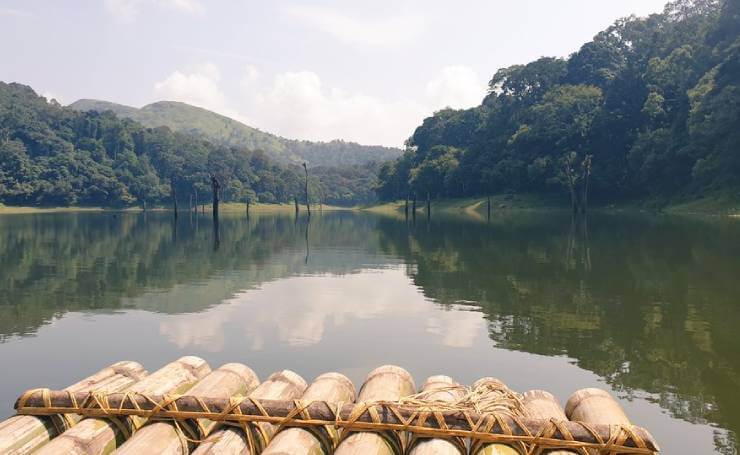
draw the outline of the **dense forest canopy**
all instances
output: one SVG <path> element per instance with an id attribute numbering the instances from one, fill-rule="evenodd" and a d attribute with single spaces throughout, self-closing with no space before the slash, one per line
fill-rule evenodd
<path id="1" fill-rule="evenodd" d="M 402 153 L 400 149 L 380 146 L 370 146 L 339 140 L 328 142 L 316 142 L 288 139 L 258 130 L 235 120 L 198 107 L 192 106 L 182 102 L 164 101 L 149 104 L 139 109 L 132 107 L 99 100 L 81 99 L 68 106 L 76 110 L 103 112 L 109 110 L 121 117 L 132 119 L 148 127 L 166 126 L 177 132 L 188 133 L 203 137 L 215 143 L 253 150 L 262 150 L 272 158 L 284 164 L 301 164 L 305 162 L 312 167 L 322 166 L 343 167 L 363 165 L 373 162 L 379 162 L 397 158 Z"/>
<path id="2" fill-rule="evenodd" d="M 603 200 L 631 199 L 665 201 L 678 198 L 692 198 L 712 192 L 737 195 L 740 182 L 740 0 L 681 0 L 668 4 L 663 13 L 644 18 L 632 17 L 620 19 L 566 59 L 545 57 L 524 65 L 517 65 L 497 71 L 489 82 L 489 93 L 480 106 L 465 110 L 445 109 L 424 120 L 408 141 L 404 156 L 380 167 L 378 195 L 386 200 L 411 196 L 454 197 L 489 194 L 496 192 L 562 192 L 569 178 L 582 179 L 581 168 L 588 167 L 592 193 Z"/>
<path id="3" fill-rule="evenodd" d="M 173 190 L 182 205 L 187 206 L 191 197 L 197 194 L 200 202 L 211 199 L 210 174 L 216 175 L 221 182 L 222 200 L 243 202 L 247 200 L 271 203 L 292 201 L 296 197 L 304 201 L 303 170 L 297 165 L 276 162 L 265 152 L 208 141 L 201 136 L 173 131 L 167 127 L 147 128 L 132 120 L 118 117 L 113 112 L 79 111 L 65 108 L 38 95 L 26 85 L 0 83 L 0 203 L 19 205 L 82 205 L 127 206 L 147 202 L 151 204 L 171 203 Z M 373 188 L 376 183 L 377 164 L 371 162 L 339 168 L 324 166 L 311 169 L 310 189 L 311 199 L 314 203 L 321 201 L 332 204 L 351 204 L 369 202 L 374 198 Z"/>

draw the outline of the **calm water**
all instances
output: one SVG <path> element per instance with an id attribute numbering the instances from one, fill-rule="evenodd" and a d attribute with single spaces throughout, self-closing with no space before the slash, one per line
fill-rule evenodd
<path id="1" fill-rule="evenodd" d="M 492 374 L 516 389 L 547 388 L 563 401 L 579 387 L 605 387 L 618 395 L 632 421 L 651 430 L 666 453 L 733 453 L 740 424 L 740 220 L 702 220 L 648 216 L 595 214 L 583 225 L 572 226 L 568 213 L 524 213 L 500 215 L 490 222 L 461 218 L 419 219 L 415 227 L 390 217 L 344 212 L 315 215 L 309 223 L 286 216 L 228 216 L 222 219 L 218 246 L 208 215 L 182 216 L 176 225 L 166 213 L 7 215 L 0 220 L 0 417 L 10 415 L 13 400 L 25 389 L 38 386 L 62 387 L 119 359 L 139 360 L 151 371 L 184 353 L 205 357 L 213 368 L 230 360 L 248 363 L 263 378 L 278 369 L 291 368 L 309 380 L 328 370 L 344 372 L 359 385 L 367 371 L 386 362 L 406 367 L 420 385 L 428 374 L 446 373 L 465 383 Z"/>

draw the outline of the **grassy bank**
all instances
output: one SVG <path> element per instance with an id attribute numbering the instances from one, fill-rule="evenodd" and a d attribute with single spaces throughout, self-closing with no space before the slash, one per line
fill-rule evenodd
<path id="1" fill-rule="evenodd" d="M 556 209 L 569 209 L 568 201 L 559 197 L 535 195 L 495 195 L 491 196 L 491 211 L 504 210 L 533 210 Z M 483 197 L 475 198 L 441 199 L 431 200 L 432 211 L 442 212 L 452 214 L 464 214 L 474 216 L 485 216 L 487 209 L 487 198 Z M 405 201 L 395 201 L 361 208 L 362 210 L 390 215 L 404 213 Z M 417 211 L 426 212 L 426 200 L 417 200 Z M 410 211 L 412 205 L 411 200 L 409 204 Z"/>
<path id="2" fill-rule="evenodd" d="M 98 207 L 30 207 L 10 206 L 0 205 L 0 214 L 18 214 L 41 213 L 66 212 L 87 212 L 102 211 L 105 209 Z"/>
<path id="3" fill-rule="evenodd" d="M 687 201 L 667 203 L 660 201 L 629 202 L 617 203 L 595 203 L 591 205 L 590 210 L 595 211 L 640 211 L 660 213 L 710 215 L 719 215 L 740 217 L 740 200 L 726 195 L 721 195 Z M 491 211 L 512 210 L 570 210 L 570 202 L 566 197 L 554 195 L 514 194 L 491 196 Z M 475 198 L 441 199 L 431 201 L 432 211 L 450 214 L 465 214 L 478 217 L 485 216 L 487 209 L 487 200 L 484 196 Z M 390 215 L 403 215 L 405 201 L 395 201 L 361 208 L 362 210 Z M 423 214 L 426 210 L 426 200 L 417 200 L 417 210 Z"/>
<path id="4" fill-rule="evenodd" d="M 0 204 L 0 215 L 7 214 L 26 214 L 43 213 L 66 212 L 88 212 L 111 211 L 132 211 L 137 212 L 141 211 L 141 207 L 116 208 L 88 207 L 71 206 L 69 207 L 33 207 L 7 206 Z M 264 204 L 258 203 L 250 205 L 250 213 L 290 212 L 294 212 L 295 208 L 294 204 Z M 246 204 L 242 203 L 220 203 L 220 212 L 225 213 L 246 213 Z M 162 206 L 150 206 L 147 210 L 152 212 L 163 211 L 171 211 L 172 207 Z M 324 205 L 321 210 L 326 211 L 347 210 L 347 208 Z M 320 210 L 318 205 L 312 205 L 310 210 L 318 212 Z M 212 209 L 210 204 L 205 205 L 205 211 L 210 213 Z M 179 211 L 187 213 L 189 208 L 185 207 L 180 207 Z M 300 205 L 300 212 L 305 212 L 305 205 Z M 198 211 L 203 210 L 202 206 L 198 206 Z"/>

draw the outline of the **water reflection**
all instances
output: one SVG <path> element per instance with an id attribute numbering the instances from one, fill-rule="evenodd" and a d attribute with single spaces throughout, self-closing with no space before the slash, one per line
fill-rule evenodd
<path id="1" fill-rule="evenodd" d="M 195 213 L 174 223 L 171 216 L 151 212 L 144 214 L 65 214 L 0 217 L 0 362 L 43 348 L 47 357 L 63 347 L 86 350 L 91 370 L 119 356 L 152 361 L 151 368 L 181 353 L 201 353 L 213 361 L 247 361 L 258 370 L 292 367 L 308 376 L 337 368 L 358 380 L 376 363 L 397 362 L 409 367 L 421 381 L 424 374 L 451 373 L 468 382 L 484 374 L 499 374 L 516 388 L 547 387 L 563 397 L 578 387 L 604 381 L 622 396 L 640 423 L 675 440 L 661 445 L 706 452 L 712 447 L 732 454 L 735 434 L 740 427 L 740 345 L 733 334 L 740 321 L 735 278 L 740 266 L 740 224 L 736 222 L 621 215 L 595 215 L 586 220 L 571 220 L 568 213 L 496 213 L 478 220 L 432 217 L 420 225 L 406 220 L 362 214 L 325 212 L 311 218 L 286 216 L 222 216 L 215 231 L 209 216 Z M 20 371 L 0 380 L 0 399 L 7 402 L 29 385 L 28 379 L 39 375 Z M 102 335 L 97 347 L 84 346 L 75 323 Z M 133 329 L 147 340 L 119 342 Z M 80 375 L 76 364 L 65 373 L 73 379 Z M 694 427 L 655 413 L 660 409 Z"/>

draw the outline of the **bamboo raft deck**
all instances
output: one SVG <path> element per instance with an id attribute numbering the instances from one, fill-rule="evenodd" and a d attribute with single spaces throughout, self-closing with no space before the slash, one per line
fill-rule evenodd
<path id="1" fill-rule="evenodd" d="M 363 455 L 489 455 L 656 454 L 660 449 L 647 430 L 633 425 L 612 395 L 600 389 L 580 389 L 570 396 L 564 410 L 553 395 L 540 389 L 517 394 L 496 378 L 483 378 L 466 388 L 448 376 L 431 376 L 417 392 L 413 377 L 401 367 L 386 365 L 369 372 L 358 393 L 350 379 L 339 373 L 323 373 L 309 385 L 300 375 L 286 369 L 272 374 L 263 383 L 246 364 L 228 363 L 213 371 L 203 359 L 187 355 L 149 374 L 137 362 L 118 362 L 63 390 L 33 389 L 22 394 L 15 406 L 17 415 L 0 423 L 0 454 L 173 454 Z"/>

